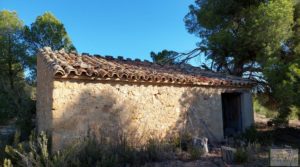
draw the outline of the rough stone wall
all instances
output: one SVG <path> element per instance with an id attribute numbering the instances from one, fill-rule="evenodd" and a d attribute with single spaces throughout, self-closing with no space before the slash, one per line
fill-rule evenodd
<path id="1" fill-rule="evenodd" d="M 39 133 L 42 130 L 46 131 L 50 129 L 52 125 L 52 103 L 53 83 L 53 77 L 46 65 L 44 61 L 43 63 L 42 57 L 38 56 L 37 57 L 37 101 L 36 105 L 37 111 L 37 125 Z"/>
<path id="2" fill-rule="evenodd" d="M 98 137 L 103 136 L 108 139 L 114 139 L 121 134 L 125 134 L 134 144 L 141 144 L 151 138 L 158 138 L 163 139 L 177 134 L 186 130 L 196 136 L 206 136 L 212 140 L 219 140 L 223 139 L 223 129 L 221 93 L 230 89 L 202 87 L 184 87 L 168 85 L 158 85 L 136 84 L 112 82 L 98 82 L 74 80 L 73 81 L 63 80 L 54 80 L 52 115 L 52 140 L 53 150 L 58 150 L 73 141 L 91 135 Z"/>

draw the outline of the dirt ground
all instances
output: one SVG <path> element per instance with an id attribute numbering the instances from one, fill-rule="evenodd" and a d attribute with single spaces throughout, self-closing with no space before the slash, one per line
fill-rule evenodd
<path id="1" fill-rule="evenodd" d="M 259 167 L 263 167 L 268 166 L 269 162 L 268 155 L 268 151 L 263 151 L 254 156 L 256 157 L 255 158 L 251 158 L 248 163 L 242 164 L 227 164 L 223 161 L 221 157 L 221 153 L 217 154 L 210 154 L 202 158 L 197 160 L 189 161 L 176 160 L 160 162 L 150 163 L 143 166 L 144 167 L 254 167 L 252 166 Z"/>
<path id="2" fill-rule="evenodd" d="M 267 118 L 263 115 L 259 115 L 261 114 L 254 113 L 255 115 L 255 123 L 258 124 L 267 125 L 267 122 L 270 121 L 270 118 Z M 298 120 L 289 120 L 289 126 L 292 127 L 296 128 L 300 128 L 300 121 Z"/>
<path id="3" fill-rule="evenodd" d="M 284 127 L 278 128 L 267 126 L 267 121 L 268 123 L 269 119 L 264 117 L 264 116 L 256 114 L 255 117 L 256 126 L 257 130 L 262 134 L 260 135 L 271 136 L 273 143 L 273 145 L 280 146 L 291 147 L 300 149 L 300 121 L 298 120 L 291 120 L 289 121 L 289 125 L 288 127 Z"/>
<path id="4" fill-rule="evenodd" d="M 195 160 L 172 160 L 168 161 L 151 163 L 147 164 L 144 166 L 142 167 L 203 167 L 221 167 L 225 166 L 221 158 L 221 153 L 217 151 L 212 151 L 214 152 L 211 152 L 207 155 L 199 159 Z"/>
<path id="5" fill-rule="evenodd" d="M 201 159 L 188 161 L 180 160 L 176 160 L 160 162 L 153 163 L 147 164 L 143 167 L 250 167 L 254 166 L 259 167 L 269 166 L 269 152 L 270 146 L 266 147 L 262 146 L 260 150 L 252 155 L 250 155 L 247 163 L 241 164 L 228 164 L 224 163 L 221 157 L 221 152 L 219 148 L 215 148 L 213 152 L 212 151 L 207 155 Z M 266 126 L 269 119 L 261 115 L 256 114 L 255 119 L 257 130 L 264 135 L 271 135 L 274 143 L 271 147 L 275 146 L 284 147 L 300 148 L 300 121 L 297 120 L 289 121 L 289 127 L 287 127 L 276 129 L 273 127 Z"/>

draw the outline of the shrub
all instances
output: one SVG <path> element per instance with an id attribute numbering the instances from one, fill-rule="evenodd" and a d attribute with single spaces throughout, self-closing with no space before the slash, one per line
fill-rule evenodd
<path id="1" fill-rule="evenodd" d="M 234 154 L 235 160 L 235 162 L 240 164 L 244 163 L 248 161 L 248 153 L 243 149 L 242 148 L 238 148 Z"/>
<path id="2" fill-rule="evenodd" d="M 293 106 L 289 109 L 291 109 L 291 114 L 290 112 L 289 119 L 292 120 L 300 120 L 300 108 L 295 106 Z"/>
<path id="3" fill-rule="evenodd" d="M 257 141 L 258 139 L 258 132 L 255 127 L 256 126 L 252 126 L 248 128 L 247 128 L 243 134 L 242 133 L 242 138 L 244 138 L 247 142 L 247 143 L 251 142 L 249 143 L 253 143 Z"/>
<path id="4" fill-rule="evenodd" d="M 23 166 L 54 167 L 59 166 L 78 166 L 82 167 L 95 166 L 107 167 L 112 166 L 140 166 L 146 163 L 146 162 L 159 161 L 170 158 L 171 153 L 174 149 L 171 144 L 163 141 L 153 140 L 155 139 L 149 140 L 142 148 L 134 148 L 129 145 L 125 137 L 121 137 L 113 142 L 109 142 L 104 140 L 97 141 L 90 138 L 75 142 L 73 145 L 61 151 L 51 154 L 50 155 L 48 140 L 46 134 L 43 132 L 37 136 L 33 134 L 28 142 L 15 143 L 13 146 L 6 146 L 6 151 L 10 157 L 3 163 L 8 165 L 11 159 L 12 165 Z M 15 141 L 18 142 L 17 138 Z"/>
<path id="5" fill-rule="evenodd" d="M 160 157 L 163 155 L 164 151 L 163 144 L 158 141 L 159 140 L 150 139 L 147 143 L 145 147 L 144 152 L 145 153 L 147 158 L 146 159 L 150 161 L 160 161 L 166 157 Z"/>
<path id="6" fill-rule="evenodd" d="M 4 159 L 3 167 L 13 167 L 10 159 Z"/>
<path id="7" fill-rule="evenodd" d="M 30 140 L 27 142 L 18 143 L 14 143 L 14 146 L 6 146 L 5 151 L 12 159 L 17 165 L 22 166 L 51 166 L 51 161 L 49 158 L 48 144 L 48 140 L 45 133 L 43 131 L 37 138 L 34 133 L 30 136 Z M 16 133 L 14 141 L 16 142 L 20 141 L 17 139 L 20 133 Z"/>
<path id="8" fill-rule="evenodd" d="M 188 152 L 191 156 L 191 159 L 196 160 L 194 159 L 199 159 L 200 157 L 204 155 L 204 150 L 198 147 L 195 147 L 191 146 L 188 148 Z"/>
<path id="9" fill-rule="evenodd" d="M 176 137 L 171 140 L 171 143 L 174 147 L 179 148 L 184 151 L 188 151 L 188 148 L 189 146 L 192 142 L 192 135 L 188 133 L 184 132 L 186 133 L 183 133 Z"/>
<path id="10" fill-rule="evenodd" d="M 261 132 L 257 131 L 255 126 L 252 126 L 247 129 L 246 130 L 241 136 L 242 139 L 246 141 L 246 143 L 257 143 L 263 145 L 271 145 L 273 142 L 273 135 L 272 131 L 265 131 Z"/>
<path id="11" fill-rule="evenodd" d="M 193 145 L 193 138 L 191 134 L 186 132 L 183 133 L 176 137 L 171 140 L 171 144 L 176 148 L 178 158 L 184 160 L 197 159 L 204 155 L 205 151 L 202 147 Z M 176 152 L 175 149 L 174 151 Z"/>
<path id="12" fill-rule="evenodd" d="M 258 96 L 254 97 L 253 105 L 254 109 L 255 112 L 259 114 L 263 115 L 267 118 L 275 118 L 277 114 L 278 111 L 277 111 L 276 107 L 271 107 L 267 104 L 265 103 L 267 103 L 266 98 L 260 97 L 261 96 Z M 267 107 L 268 106 L 270 107 Z"/>
<path id="13" fill-rule="evenodd" d="M 5 146 L 9 144 L 10 144 L 14 143 L 12 142 L 14 139 L 14 135 L 12 134 L 8 135 L 0 135 L 0 162 L 4 161 L 4 159 L 6 155 L 5 150 Z"/>

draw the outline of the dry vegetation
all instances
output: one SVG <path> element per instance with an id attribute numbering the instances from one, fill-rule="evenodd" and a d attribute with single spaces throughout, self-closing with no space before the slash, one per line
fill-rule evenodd
<path id="1" fill-rule="evenodd" d="M 209 147 L 209 153 L 204 156 L 202 148 L 192 146 L 192 136 L 188 134 L 184 134 L 179 137 L 163 141 L 155 140 L 149 140 L 147 144 L 139 148 L 132 147 L 125 137 L 121 135 L 113 142 L 109 142 L 104 139 L 97 141 L 87 138 L 83 141 L 77 142 L 71 147 L 56 153 L 51 153 L 48 148 L 52 145 L 48 141 L 45 134 L 37 135 L 32 135 L 29 142 L 19 142 L 20 133 L 16 133 L 15 137 L 13 137 L 11 146 L 6 146 L 6 152 L 3 156 L 7 159 L 2 163 L 5 167 L 9 167 L 11 163 L 15 166 L 45 166 L 49 167 L 56 166 L 142 166 L 146 167 L 151 166 L 184 166 L 188 167 L 199 166 L 226 166 L 226 163 L 222 161 L 220 146 L 225 145 L 230 147 L 239 148 L 235 154 L 235 165 L 248 166 L 267 166 L 269 162 L 269 149 L 274 146 L 279 147 L 285 147 L 300 148 L 300 125 L 299 121 L 291 121 L 290 127 L 281 127 L 268 126 L 269 119 L 261 115 L 256 114 L 256 126 L 247 130 L 246 133 L 227 140 L 226 142 L 214 147 Z"/>

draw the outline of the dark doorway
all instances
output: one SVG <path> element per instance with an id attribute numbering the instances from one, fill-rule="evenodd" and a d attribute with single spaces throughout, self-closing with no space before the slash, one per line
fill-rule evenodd
<path id="1" fill-rule="evenodd" d="M 242 130 L 241 102 L 241 93 L 223 93 L 221 94 L 222 98 L 222 102 L 223 118 L 224 137 L 228 137 L 233 136 L 236 134 L 240 133 Z"/>

